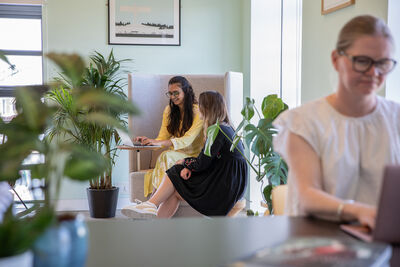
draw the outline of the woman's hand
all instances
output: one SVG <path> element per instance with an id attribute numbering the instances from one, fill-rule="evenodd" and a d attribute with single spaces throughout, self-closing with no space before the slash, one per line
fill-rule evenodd
<path id="1" fill-rule="evenodd" d="M 184 159 L 183 159 L 176 161 L 176 163 L 174 164 L 178 165 L 182 165 L 184 163 Z"/>
<path id="2" fill-rule="evenodd" d="M 172 146 L 172 142 L 169 140 L 159 140 L 153 139 L 143 136 L 139 136 L 134 139 L 134 141 L 139 142 L 143 145 L 159 145 L 165 147 L 167 147 Z"/>
<path id="3" fill-rule="evenodd" d="M 356 202 L 357 203 L 349 204 L 348 205 L 352 207 L 349 207 L 349 212 L 352 212 L 361 225 L 367 226 L 372 229 L 376 228 L 375 227 L 376 211 L 376 207 L 365 204 Z"/>
<path id="4" fill-rule="evenodd" d="M 189 169 L 185 168 L 184 167 L 181 171 L 180 175 L 182 179 L 187 180 L 191 177 L 191 171 Z"/>
<path id="5" fill-rule="evenodd" d="M 139 136 L 133 139 L 134 142 L 141 142 L 139 143 L 143 144 L 143 141 L 149 139 L 145 136 Z"/>

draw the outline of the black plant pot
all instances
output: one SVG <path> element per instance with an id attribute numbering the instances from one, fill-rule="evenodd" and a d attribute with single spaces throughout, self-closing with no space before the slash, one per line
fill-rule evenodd
<path id="1" fill-rule="evenodd" d="M 88 201 L 89 203 L 90 216 L 94 218 L 108 218 L 115 217 L 115 213 L 117 205 L 119 188 L 118 187 L 114 187 L 110 189 L 95 189 L 87 188 Z"/>

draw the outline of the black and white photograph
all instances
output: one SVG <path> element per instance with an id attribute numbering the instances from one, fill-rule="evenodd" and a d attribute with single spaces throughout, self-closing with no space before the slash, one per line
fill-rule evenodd
<path id="1" fill-rule="evenodd" d="M 153 45 L 165 45 L 180 46 L 180 0 L 109 0 L 109 44 Z"/>

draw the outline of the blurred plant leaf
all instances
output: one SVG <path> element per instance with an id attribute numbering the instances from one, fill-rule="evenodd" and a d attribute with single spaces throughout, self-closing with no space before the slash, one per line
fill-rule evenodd
<path id="1" fill-rule="evenodd" d="M 128 113 L 133 115 L 135 114 L 139 114 L 139 110 L 137 108 L 132 102 L 125 99 L 117 95 L 111 94 L 103 91 L 91 90 L 80 93 L 78 98 L 76 100 L 76 104 L 78 109 L 86 108 L 87 107 L 91 107 L 94 109 L 103 109 L 106 107 L 111 110 L 118 113 Z"/>
<path id="2" fill-rule="evenodd" d="M 55 216 L 52 210 L 45 208 L 37 210 L 36 214 L 32 217 L 17 218 L 12 215 L 12 208 L 10 207 L 5 214 L 4 220 L 0 225 L 0 258 L 8 257 L 20 254 L 32 248 L 34 242 L 55 220 Z"/>
<path id="3" fill-rule="evenodd" d="M 218 135 L 219 131 L 219 123 L 217 120 L 216 124 L 212 125 L 207 128 L 207 138 L 204 150 L 204 154 L 210 157 L 211 157 L 211 147 L 215 140 Z"/>
<path id="4" fill-rule="evenodd" d="M 232 139 L 232 144 L 230 148 L 230 151 L 234 151 L 234 150 L 237 146 L 241 139 L 241 137 L 239 136 L 235 136 L 233 140 Z"/>
<path id="5" fill-rule="evenodd" d="M 85 70 L 85 66 L 84 62 L 80 56 L 76 54 L 66 54 L 50 53 L 46 56 L 55 63 L 61 69 L 62 73 L 70 82 L 73 87 L 78 87 L 81 85 L 83 78 L 83 74 Z"/>
<path id="6" fill-rule="evenodd" d="M 89 180 L 97 177 L 104 173 L 110 167 L 108 162 L 101 153 L 82 148 L 82 146 L 74 145 L 69 148 L 71 153 L 66 163 L 65 171 L 65 175 L 74 180 Z"/>
<path id="7" fill-rule="evenodd" d="M 273 187 L 271 184 L 268 184 L 263 190 L 263 195 L 266 202 L 267 203 L 270 214 L 273 214 L 272 200 L 271 195 Z"/>
<path id="8" fill-rule="evenodd" d="M 241 112 L 242 116 L 248 121 L 252 120 L 251 119 L 254 115 L 254 99 L 250 99 L 249 97 L 246 97 L 245 103 L 243 108 Z"/>
<path id="9" fill-rule="evenodd" d="M 24 117 L 24 122 L 28 125 L 30 129 L 37 131 L 43 131 L 46 126 L 48 116 L 47 116 L 50 111 L 46 105 L 41 101 L 42 93 L 41 91 L 45 91 L 48 87 L 44 86 L 42 87 L 36 87 L 35 89 L 27 87 L 20 87 L 15 90 L 16 104 L 16 108 L 19 116 Z"/>

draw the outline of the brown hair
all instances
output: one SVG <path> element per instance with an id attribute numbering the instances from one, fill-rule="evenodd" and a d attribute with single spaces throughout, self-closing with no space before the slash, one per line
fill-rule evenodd
<path id="1" fill-rule="evenodd" d="M 386 38 L 394 45 L 393 37 L 388 27 L 385 22 L 381 19 L 370 15 L 363 15 L 355 17 L 346 23 L 340 31 L 336 45 L 336 50 L 339 52 L 345 51 L 347 49 L 353 44 L 355 40 L 361 36 L 365 35 L 374 36 L 381 36 Z"/>
<path id="2" fill-rule="evenodd" d="M 222 95 L 215 91 L 206 91 L 201 93 L 199 97 L 199 109 L 203 117 L 204 123 L 204 133 L 205 139 L 207 136 L 207 128 L 217 122 L 217 119 L 220 123 L 224 123 L 232 126 L 229 118 L 226 103 Z"/>

